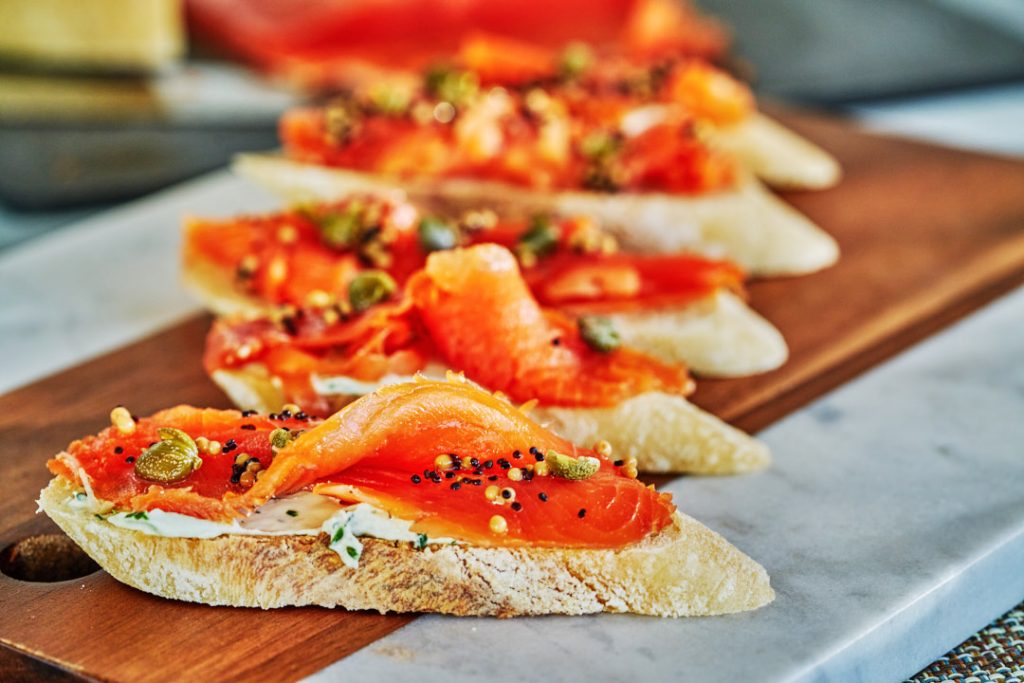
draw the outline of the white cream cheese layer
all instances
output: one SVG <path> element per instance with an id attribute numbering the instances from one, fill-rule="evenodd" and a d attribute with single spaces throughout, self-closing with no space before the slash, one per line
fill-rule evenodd
<path id="1" fill-rule="evenodd" d="M 308 492 L 304 492 L 274 499 L 257 509 L 245 520 L 222 523 L 157 509 L 141 512 L 116 512 L 106 515 L 95 513 L 95 503 L 87 492 L 78 492 L 67 501 L 69 507 L 94 514 L 99 518 L 121 528 L 160 537 L 209 539 L 224 535 L 272 536 L 328 534 L 330 546 L 347 566 L 356 568 L 362 553 L 361 536 L 410 543 L 421 550 L 429 543 L 453 543 L 449 538 L 430 538 L 410 530 L 413 522 L 393 517 L 387 512 L 365 503 L 343 506 L 334 498 Z"/>

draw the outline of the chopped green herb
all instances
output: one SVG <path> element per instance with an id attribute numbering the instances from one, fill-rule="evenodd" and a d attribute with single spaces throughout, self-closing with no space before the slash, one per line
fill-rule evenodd
<path id="1" fill-rule="evenodd" d="M 592 349 L 601 352 L 610 352 L 620 347 L 622 342 L 619 333 L 610 319 L 599 316 L 583 316 L 578 319 L 578 326 L 581 337 Z"/>
<path id="2" fill-rule="evenodd" d="M 349 546 L 346 549 L 347 554 L 354 559 L 359 557 L 359 550 L 354 547 Z"/>
<path id="3" fill-rule="evenodd" d="M 429 252 L 451 249 L 458 245 L 458 235 L 455 227 L 439 218 L 427 216 L 420 221 L 418 229 L 419 242 L 424 251 Z"/>
<path id="4" fill-rule="evenodd" d="M 138 512 L 127 513 L 125 517 L 138 520 L 148 520 L 148 514 L 144 511 L 136 511 Z"/>
<path id="5" fill-rule="evenodd" d="M 417 548 L 421 550 L 425 548 L 428 542 L 428 538 L 426 534 L 419 534 L 417 540 Z"/>
<path id="6" fill-rule="evenodd" d="M 342 539 L 345 534 L 345 527 L 343 526 L 337 529 L 334 533 L 331 540 L 331 544 L 336 544 Z"/>
<path id="7" fill-rule="evenodd" d="M 377 270 L 367 270 L 356 276 L 349 285 L 349 299 L 354 310 L 358 312 L 364 311 L 376 304 L 389 298 L 397 289 L 397 285 L 393 278 L 386 272 Z"/>
<path id="8" fill-rule="evenodd" d="M 291 517 L 297 517 L 299 513 L 298 512 L 298 511 L 290 509 L 286 511 L 286 514 Z"/>

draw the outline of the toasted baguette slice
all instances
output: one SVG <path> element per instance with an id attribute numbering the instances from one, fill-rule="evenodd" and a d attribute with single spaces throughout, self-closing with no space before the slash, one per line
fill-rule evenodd
<path id="1" fill-rule="evenodd" d="M 837 161 L 824 150 L 763 114 L 756 113 L 740 124 L 723 128 L 709 128 L 708 133 L 712 145 L 728 152 L 740 160 L 744 166 L 769 185 L 784 189 L 815 190 L 833 187 L 841 178 L 841 169 Z"/>
<path id="2" fill-rule="evenodd" d="M 166 598 L 216 605 L 271 608 L 308 605 L 386 612 L 423 612 L 504 617 L 547 614 L 587 614 L 605 611 L 676 617 L 723 614 L 757 609 L 775 598 L 765 570 L 717 534 L 691 518 L 677 513 L 674 525 L 640 543 L 618 550 L 515 548 L 487 548 L 464 545 L 439 545 L 416 551 L 410 544 L 363 538 L 364 549 L 357 569 L 347 568 L 320 536 L 223 536 L 211 539 L 169 538 L 123 529 L 95 517 L 90 511 L 66 505 L 74 488 L 58 476 L 41 493 L 39 507 L 114 579 L 146 592 Z"/>
<path id="3" fill-rule="evenodd" d="M 636 457 L 640 470 L 650 472 L 680 472 L 715 475 L 744 473 L 762 469 L 771 463 L 770 451 L 766 445 L 695 406 L 682 397 L 658 392 L 648 392 L 631 398 L 611 408 L 584 408 L 536 407 L 531 414 L 534 419 L 565 438 L 579 444 L 591 444 L 602 438 L 610 443 L 616 458 Z"/>
<path id="4" fill-rule="evenodd" d="M 616 457 L 636 457 L 639 470 L 651 472 L 683 472 L 695 474 L 736 474 L 762 469 L 771 463 L 770 451 L 763 443 L 694 406 L 684 398 L 659 392 L 647 392 L 609 408 L 536 407 L 530 414 L 534 419 L 570 441 L 588 446 L 602 438 L 611 444 Z M 251 363 L 238 370 L 217 370 L 211 377 L 238 408 L 276 413 L 287 401 L 278 384 L 262 364 Z M 335 408 L 339 408 L 352 397 L 339 397 Z"/>
<path id="5" fill-rule="evenodd" d="M 788 357 L 788 347 L 779 331 L 732 293 L 721 291 L 684 307 L 612 315 L 625 344 L 669 363 L 686 363 L 695 374 L 710 377 L 739 377 L 772 370 L 782 365 Z M 271 309 L 265 302 L 238 291 L 229 275 L 193 253 L 185 257 L 182 273 L 183 284 L 201 300 L 206 308 L 219 315 L 257 316 L 269 313 Z"/>
<path id="6" fill-rule="evenodd" d="M 754 177 L 745 177 L 735 189 L 696 197 L 685 197 L 662 194 L 603 194 L 591 192 L 539 192 L 502 183 L 461 179 L 401 179 L 295 162 L 279 156 L 246 154 L 235 158 L 234 171 L 293 202 L 330 201 L 351 193 L 398 189 L 406 192 L 411 200 L 456 212 L 472 208 L 488 207 L 508 215 L 543 212 L 592 215 L 628 249 L 633 251 L 667 253 L 694 251 L 716 258 L 728 257 L 754 276 L 802 274 L 819 270 L 836 262 L 839 250 L 835 240 L 791 207 L 770 193 Z"/>
<path id="7" fill-rule="evenodd" d="M 783 365 L 788 357 L 788 347 L 782 335 L 773 325 L 750 308 L 732 292 L 719 291 L 684 308 L 610 314 L 625 345 L 647 353 L 667 363 L 684 363 L 697 375 L 708 377 L 739 377 L 770 371 Z"/>

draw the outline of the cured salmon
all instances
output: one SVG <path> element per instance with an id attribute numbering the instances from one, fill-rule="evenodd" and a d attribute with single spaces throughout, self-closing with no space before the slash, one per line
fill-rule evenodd
<path id="1" fill-rule="evenodd" d="M 328 412 L 326 401 L 312 386 L 314 376 L 342 375 L 371 382 L 389 374 L 420 371 L 430 360 L 440 361 L 493 391 L 501 391 L 518 401 L 535 400 L 545 405 L 578 406 L 612 406 L 631 396 L 654 390 L 686 395 L 694 388 L 684 365 L 663 363 L 631 349 L 597 350 L 582 337 L 578 323 L 557 311 L 543 308 L 534 299 L 521 276 L 516 260 L 508 250 L 493 243 L 430 254 L 424 269 L 410 278 L 400 300 L 382 303 L 353 318 L 326 323 L 323 310 L 302 310 L 278 323 L 267 320 L 219 321 L 209 335 L 204 363 L 209 373 L 260 363 L 283 383 L 287 398 L 318 414 Z"/>
<path id="2" fill-rule="evenodd" d="M 305 306 L 319 296 L 340 297 L 358 273 L 369 268 L 384 268 L 400 285 L 424 265 L 429 252 L 461 246 L 494 242 L 516 252 L 525 280 L 540 303 L 576 312 L 613 312 L 684 306 L 721 290 L 743 293 L 744 274 L 734 263 L 687 254 L 630 254 L 619 252 L 614 239 L 585 217 L 535 217 L 531 220 L 502 218 L 491 212 L 474 212 L 459 219 L 445 219 L 424 213 L 411 203 L 379 197 L 353 196 L 339 202 L 323 203 L 261 216 L 242 216 L 227 220 L 192 219 L 186 224 L 183 256 L 186 269 L 199 262 L 213 267 L 235 292 L 252 298 L 255 306 Z M 339 223 L 356 235 L 344 243 L 337 240 Z"/>
<path id="3" fill-rule="evenodd" d="M 604 354 L 585 343 L 575 322 L 557 312 L 543 309 L 532 297 L 510 252 L 496 245 L 480 245 L 472 248 L 432 254 L 424 270 L 409 281 L 408 290 L 440 356 L 452 367 L 485 386 L 502 391 L 519 400 L 537 399 L 541 404 L 583 406 L 614 405 L 627 398 L 653 390 L 687 394 L 693 387 L 684 366 L 663 364 L 639 352 L 621 348 Z"/>
<path id="4" fill-rule="evenodd" d="M 131 434 L 114 425 L 95 436 L 76 441 L 48 464 L 51 471 L 88 488 L 98 498 L 130 512 L 160 509 L 223 522 L 248 514 L 272 498 L 308 489 L 347 502 L 367 502 L 413 524 L 412 531 L 478 545 L 598 548 L 618 548 L 638 541 L 670 524 L 675 508 L 669 495 L 654 492 L 597 451 L 578 448 L 536 424 L 512 404 L 467 382 L 421 381 L 384 388 L 358 400 L 324 422 L 299 414 L 253 415 L 231 410 L 206 410 L 181 406 L 132 422 Z M 139 475 L 136 463 L 151 443 L 167 436 L 159 428 L 182 430 L 190 440 L 208 445 L 198 453 L 203 462 L 180 481 L 159 486 Z M 584 479 L 561 477 L 547 458 L 584 458 L 593 465 Z M 259 462 L 254 482 L 248 488 L 231 473 L 243 453 Z M 286 429 L 286 443 L 271 444 Z M 216 440 L 219 450 L 207 446 Z"/>

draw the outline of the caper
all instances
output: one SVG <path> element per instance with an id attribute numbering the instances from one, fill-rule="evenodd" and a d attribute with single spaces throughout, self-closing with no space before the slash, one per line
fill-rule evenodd
<path id="1" fill-rule="evenodd" d="M 548 463 L 551 474 L 558 477 L 571 480 L 579 480 L 586 479 L 594 475 L 600 469 L 600 461 L 596 458 L 588 456 L 574 457 L 551 450 L 547 452 L 544 462 Z"/>
<path id="2" fill-rule="evenodd" d="M 273 448 L 277 450 L 284 448 L 292 441 L 293 437 L 291 433 L 288 429 L 278 428 L 269 433 L 269 440 Z"/>
<path id="3" fill-rule="evenodd" d="M 442 66 L 429 69 L 425 76 L 426 91 L 440 100 L 449 102 L 455 105 L 463 104 L 477 93 L 479 89 L 479 78 L 475 73 L 468 71 L 461 71 Z"/>
<path id="4" fill-rule="evenodd" d="M 579 331 L 582 339 L 593 349 L 600 352 L 610 352 L 620 347 L 622 342 L 619 334 L 613 323 L 609 318 L 598 316 L 581 316 L 577 322 Z"/>
<path id="5" fill-rule="evenodd" d="M 603 131 L 597 131 L 590 134 L 581 141 L 579 150 L 586 158 L 597 160 L 603 160 L 613 155 L 621 147 L 621 138 L 616 134 Z"/>
<path id="6" fill-rule="evenodd" d="M 369 95 L 369 101 L 371 106 L 380 113 L 393 116 L 404 114 L 409 109 L 411 102 L 411 93 L 405 89 L 396 85 L 382 85 L 372 89 Z"/>
<path id="7" fill-rule="evenodd" d="M 568 45 L 563 52 L 561 60 L 561 71 L 563 76 L 567 78 L 574 78 L 579 76 L 590 67 L 593 61 L 593 54 L 590 48 L 587 44 L 579 42 L 575 42 Z"/>
<path id="8" fill-rule="evenodd" d="M 193 472 L 202 466 L 203 461 L 199 456 L 198 446 L 190 436 L 181 430 L 173 428 L 161 428 L 157 431 L 162 439 L 146 449 L 136 460 L 134 466 L 135 473 L 142 479 L 163 483 L 178 483 L 188 478 Z"/>
<path id="9" fill-rule="evenodd" d="M 437 217 L 425 217 L 419 222 L 418 231 L 419 241 L 423 251 L 430 252 L 451 249 L 458 245 L 458 236 L 455 227 Z"/>
<path id="10" fill-rule="evenodd" d="M 359 237 L 361 222 L 359 207 L 354 205 L 341 212 L 333 212 L 318 216 L 314 220 L 319 225 L 324 243 L 329 246 L 336 249 L 350 249 L 355 245 Z"/>
<path id="11" fill-rule="evenodd" d="M 356 276 L 349 285 L 349 298 L 353 309 L 358 312 L 362 312 L 374 305 L 389 298 L 397 289 L 397 285 L 392 277 L 385 272 L 377 270 L 367 270 Z"/>
<path id="12" fill-rule="evenodd" d="M 520 254 L 527 253 L 537 256 L 543 256 L 548 254 L 556 248 L 559 236 L 559 232 L 549 217 L 542 215 L 538 215 L 533 218 L 529 229 L 519 237 L 517 248 Z"/>

